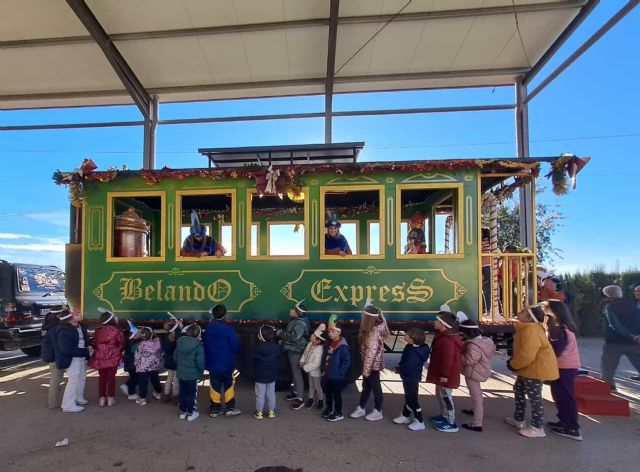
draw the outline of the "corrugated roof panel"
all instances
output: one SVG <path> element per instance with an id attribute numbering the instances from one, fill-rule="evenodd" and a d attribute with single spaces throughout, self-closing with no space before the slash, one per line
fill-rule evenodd
<path id="1" fill-rule="evenodd" d="M 199 36 L 198 39 L 207 62 L 209 69 L 213 72 L 216 82 L 222 83 L 239 82 L 247 82 L 251 81 L 251 72 L 245 55 L 244 46 L 241 34 L 222 34 L 221 35 Z"/>
<path id="2" fill-rule="evenodd" d="M 369 70 L 369 73 L 376 75 L 381 74 L 409 72 L 422 33 L 425 26 L 425 22 L 412 22 L 408 23 L 399 23 L 395 24 L 391 23 L 385 29 L 383 34 L 378 35 L 375 39 Z"/>
<path id="3" fill-rule="evenodd" d="M 327 52 L 328 30 L 326 27 L 315 27 L 313 28 L 298 28 L 290 29 L 285 31 L 288 51 L 290 78 L 305 78 L 322 77 L 326 74 L 327 62 Z M 317 54 L 309 54 L 309 51 L 317 51 Z"/>
<path id="4" fill-rule="evenodd" d="M 0 41 L 19 40 L 37 38 L 64 37 L 86 35 L 86 30 L 82 24 L 76 17 L 68 6 L 65 0 L 2 0 L 0 19 Z"/>
<path id="5" fill-rule="evenodd" d="M 129 32 L 151 31 L 188 28 L 193 26 L 182 0 L 107 0 L 86 0 L 87 4 L 105 30 L 110 34 L 115 34 Z"/>
<path id="6" fill-rule="evenodd" d="M 253 81 L 286 79 L 290 78 L 286 36 L 285 32 L 281 30 L 271 31 L 248 33 L 242 33 L 246 56 Z"/>
<path id="7" fill-rule="evenodd" d="M 377 23 L 371 23 L 369 24 L 354 24 L 342 25 L 338 24 L 336 54 L 335 69 L 338 76 L 362 75 L 367 74 L 370 66 L 371 56 L 373 52 L 373 42 L 370 43 L 360 51 L 352 59 L 351 57 L 368 39 L 374 35 L 381 25 Z"/>

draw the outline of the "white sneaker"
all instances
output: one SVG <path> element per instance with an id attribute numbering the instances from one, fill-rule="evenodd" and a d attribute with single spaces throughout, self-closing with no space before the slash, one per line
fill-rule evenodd
<path id="1" fill-rule="evenodd" d="M 154 391 L 153 393 L 152 391 L 152 396 L 157 400 L 161 400 L 162 396 L 162 394 Z"/>
<path id="2" fill-rule="evenodd" d="M 408 425 L 412 423 L 411 418 L 403 415 L 401 415 L 393 419 L 393 423 L 398 424 L 404 425 Z"/>
<path id="3" fill-rule="evenodd" d="M 504 422 L 514 427 L 519 430 L 522 430 L 526 428 L 526 424 L 525 421 L 519 421 L 515 419 L 512 417 L 506 417 L 505 419 L 504 417 Z"/>
<path id="4" fill-rule="evenodd" d="M 122 384 L 121 386 L 120 384 L 120 389 L 123 394 L 128 397 L 129 395 L 129 390 L 127 385 L 126 384 Z"/>
<path id="5" fill-rule="evenodd" d="M 356 409 L 350 414 L 350 417 L 355 419 L 363 417 L 367 414 L 366 413 L 365 409 L 364 409 L 358 405 Z"/>
<path id="6" fill-rule="evenodd" d="M 74 413 L 83 411 L 85 408 L 85 407 L 77 405 L 74 407 L 73 407 L 61 410 L 65 413 Z"/>
<path id="7" fill-rule="evenodd" d="M 179 419 L 182 420 L 186 419 L 188 415 L 187 412 L 181 412 L 179 416 Z"/>
<path id="8" fill-rule="evenodd" d="M 523 429 L 520 429 L 518 432 L 520 435 L 531 438 L 542 438 L 547 437 L 543 428 L 536 428 L 532 426 L 530 426 Z"/>
<path id="9" fill-rule="evenodd" d="M 137 394 L 127 395 L 128 400 L 138 400 L 139 398 L 139 396 Z"/>
<path id="10" fill-rule="evenodd" d="M 378 409 L 373 409 L 369 414 L 365 416 L 365 419 L 369 421 L 375 421 L 382 420 L 383 416 L 382 412 L 377 410 Z"/>
<path id="11" fill-rule="evenodd" d="M 412 423 L 408 425 L 408 429 L 415 431 L 425 430 L 425 426 L 423 422 L 421 422 L 416 419 L 414 419 Z"/>
<path id="12" fill-rule="evenodd" d="M 199 416 L 199 412 L 195 411 L 190 415 L 188 415 L 187 419 L 188 421 L 192 421 L 196 420 Z"/>
<path id="13" fill-rule="evenodd" d="M 84 398 L 80 398 L 75 401 L 76 404 L 82 406 L 86 405 L 90 402 L 88 400 Z"/>

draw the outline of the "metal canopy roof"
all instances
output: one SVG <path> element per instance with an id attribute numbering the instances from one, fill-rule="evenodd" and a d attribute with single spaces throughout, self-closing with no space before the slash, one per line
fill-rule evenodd
<path id="1" fill-rule="evenodd" d="M 586 0 L 377 0 L 344 0 L 340 1 L 313 0 L 85 0 L 105 34 L 104 47 L 114 45 L 148 95 L 157 95 L 160 102 L 222 99 L 477 86 L 513 85 L 517 77 L 529 73 L 577 16 L 592 3 Z M 0 109 L 130 104 L 132 98 L 91 33 L 73 7 L 74 0 L 4 0 L 0 20 Z"/>
<path id="2" fill-rule="evenodd" d="M 202 148 L 197 151 L 209 158 L 209 166 L 213 165 L 218 168 L 249 166 L 251 165 L 262 166 L 278 165 L 333 164 L 355 163 L 360 151 L 364 146 L 364 142 L 352 142 L 348 143 L 318 144 L 269 146 L 224 148 Z"/>

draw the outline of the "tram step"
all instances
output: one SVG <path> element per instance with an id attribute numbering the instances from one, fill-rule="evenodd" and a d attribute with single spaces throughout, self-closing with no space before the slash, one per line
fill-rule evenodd
<path id="1" fill-rule="evenodd" d="M 579 412 L 590 415 L 617 416 L 630 416 L 629 402 L 626 400 L 608 393 L 606 395 L 602 394 L 594 394 L 582 393 L 580 394 L 576 394 L 576 399 Z"/>
<path id="2" fill-rule="evenodd" d="M 609 384 L 599 379 L 595 378 L 591 376 L 577 376 L 575 380 L 575 395 L 584 394 L 593 394 L 608 395 L 610 392 L 610 388 Z"/>

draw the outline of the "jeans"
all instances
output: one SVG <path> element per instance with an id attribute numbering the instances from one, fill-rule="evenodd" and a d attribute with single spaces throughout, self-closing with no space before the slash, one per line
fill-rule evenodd
<path id="1" fill-rule="evenodd" d="M 405 398 L 405 403 L 403 408 L 402 415 L 409 418 L 412 412 L 413 412 L 415 419 L 422 423 L 423 421 L 422 411 L 419 402 L 419 382 L 415 382 L 403 381 L 403 386 Z"/>
<path id="2" fill-rule="evenodd" d="M 67 369 L 67 385 L 65 389 L 62 401 L 62 410 L 74 410 L 77 406 L 76 401 L 80 401 L 85 400 L 84 395 L 86 380 L 86 358 L 74 357 L 70 365 Z"/>
<path id="3" fill-rule="evenodd" d="M 262 412 L 266 402 L 267 411 L 275 411 L 276 398 L 275 391 L 275 381 L 270 383 L 255 383 L 256 405 L 256 412 Z"/>
<path id="4" fill-rule="evenodd" d="M 190 416 L 194 411 L 196 402 L 197 392 L 197 380 L 179 380 L 179 408 L 182 413 L 187 412 Z"/>
<path id="5" fill-rule="evenodd" d="M 287 351 L 287 355 L 292 373 L 294 386 L 294 392 L 298 397 L 298 398 L 302 399 L 304 394 L 304 382 L 302 374 L 302 370 L 299 365 L 302 353 L 298 353 Z"/>
<path id="6" fill-rule="evenodd" d="M 363 377 L 362 391 L 359 402 L 360 407 L 364 409 L 372 391 L 374 395 L 374 408 L 379 411 L 382 411 L 383 397 L 379 371 L 371 371 L 369 377 Z"/>

